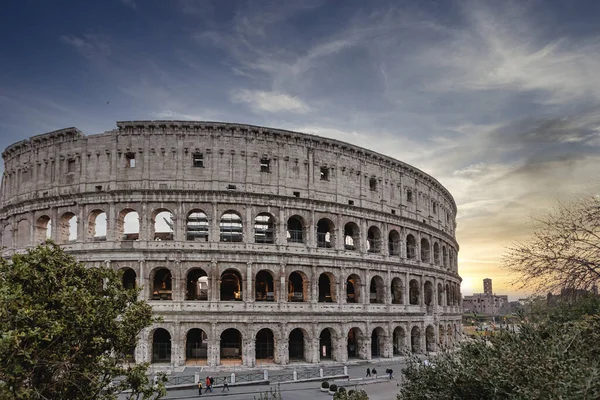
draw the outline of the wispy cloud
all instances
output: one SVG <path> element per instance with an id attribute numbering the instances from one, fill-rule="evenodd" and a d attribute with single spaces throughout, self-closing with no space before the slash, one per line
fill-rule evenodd
<path id="1" fill-rule="evenodd" d="M 64 35 L 60 37 L 61 41 L 75 48 L 81 55 L 88 59 L 104 58 L 111 55 L 111 49 L 108 43 L 100 36 L 91 34 L 80 35 L 82 36 L 70 35 Z"/>
<path id="2" fill-rule="evenodd" d="M 251 90 L 244 89 L 230 93 L 231 99 L 234 103 L 244 103 L 248 105 L 256 112 L 261 112 L 265 111 L 271 113 L 284 112 L 291 112 L 303 114 L 309 112 L 310 109 L 308 105 L 298 98 L 282 93 L 261 91 L 257 90 L 253 91 Z"/>

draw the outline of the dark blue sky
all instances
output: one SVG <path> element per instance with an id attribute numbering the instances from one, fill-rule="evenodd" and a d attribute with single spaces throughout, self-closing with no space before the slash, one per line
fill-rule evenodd
<path id="1" fill-rule="evenodd" d="M 170 1 L 112 0 L 94 1 L 8 0 L 0 4 L 0 144 L 2 148 L 33 135 L 75 125 L 88 135 L 114 129 L 116 120 L 147 119 L 186 119 L 243 122 L 314 133 L 352 142 L 404 160 L 436 176 L 455 195 L 459 208 L 460 273 L 466 278 L 464 291 L 479 290 L 480 278 L 489 275 L 497 280 L 496 288 L 506 288 L 504 273 L 497 269 L 501 248 L 528 233 L 527 216 L 544 210 L 556 200 L 564 200 L 583 192 L 597 192 L 600 137 L 600 27 L 600 1 L 374 1 L 334 0 Z"/>

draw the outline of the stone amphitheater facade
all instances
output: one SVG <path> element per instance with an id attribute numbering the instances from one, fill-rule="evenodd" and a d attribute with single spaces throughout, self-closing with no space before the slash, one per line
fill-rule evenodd
<path id="1" fill-rule="evenodd" d="M 451 194 L 434 178 L 401 161 L 340 141 L 296 132 L 232 123 L 165 121 L 118 121 L 118 129 L 87 136 L 74 127 L 35 136 L 7 147 L 3 154 L 5 167 L 1 190 L 0 229 L 4 257 L 50 238 L 89 267 L 104 265 L 123 271 L 123 285 L 141 287 L 140 296 L 148 301 L 162 321 L 143 332 L 138 345 L 129 356 L 138 361 L 174 366 L 201 364 L 212 366 L 339 362 L 400 356 L 405 348 L 416 352 L 435 351 L 441 346 L 452 345 L 461 332 L 460 281 L 457 269 L 456 206 Z"/>

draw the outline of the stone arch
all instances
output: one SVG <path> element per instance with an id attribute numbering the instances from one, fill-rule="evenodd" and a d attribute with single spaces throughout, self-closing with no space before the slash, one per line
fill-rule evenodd
<path id="1" fill-rule="evenodd" d="M 386 335 L 385 330 L 381 327 L 375 327 L 371 333 L 371 358 L 380 357 L 384 357 L 385 347 L 385 341 Z"/>
<path id="2" fill-rule="evenodd" d="M 389 255 L 400 255 L 400 243 L 401 245 L 400 235 L 398 231 L 394 229 L 391 229 L 388 235 L 388 247 Z"/>
<path id="3" fill-rule="evenodd" d="M 336 286 L 335 277 L 332 273 L 328 272 L 324 272 L 320 274 L 318 284 L 318 302 L 336 302 Z"/>
<path id="4" fill-rule="evenodd" d="M 105 241 L 107 236 L 107 230 L 108 226 L 107 215 L 105 211 L 101 209 L 95 209 L 90 212 L 88 216 L 87 227 L 87 239 L 94 241 Z"/>
<path id="5" fill-rule="evenodd" d="M 360 241 L 360 230 L 357 224 L 351 221 L 345 224 L 344 229 L 344 250 L 358 250 Z"/>
<path id="6" fill-rule="evenodd" d="M 122 274 L 122 284 L 125 289 L 135 289 L 137 286 L 137 275 L 134 269 L 133 269 L 129 267 L 125 267 L 120 269 L 120 270 Z"/>
<path id="7" fill-rule="evenodd" d="M 319 360 L 335 360 L 334 354 L 334 350 L 336 345 L 335 334 L 335 330 L 327 327 L 322 329 L 319 335 Z"/>
<path id="8" fill-rule="evenodd" d="M 8 248 L 12 247 L 12 229 L 10 224 L 8 224 L 3 227 L 2 234 L 2 246 Z"/>
<path id="9" fill-rule="evenodd" d="M 35 235 L 35 244 L 40 244 L 51 238 L 52 222 L 50 217 L 46 215 L 42 215 L 36 220 L 35 232 L 34 237 Z"/>
<path id="10" fill-rule="evenodd" d="M 430 281 L 426 281 L 424 285 L 424 301 L 426 306 L 431 306 L 433 303 L 433 285 Z"/>
<path id="11" fill-rule="evenodd" d="M 303 302 L 308 301 L 309 293 L 309 283 L 307 275 L 303 272 L 297 270 L 290 273 L 288 280 L 288 302 Z"/>
<path id="12" fill-rule="evenodd" d="M 220 218 L 219 226 L 220 232 L 220 242 L 243 242 L 243 224 L 241 216 L 237 211 L 232 210 L 228 210 L 223 213 Z"/>
<path id="13" fill-rule="evenodd" d="M 164 267 L 160 267 L 155 269 L 154 269 L 150 275 L 150 278 L 152 282 L 152 295 L 151 300 L 172 300 L 172 273 L 168 268 Z"/>
<path id="14" fill-rule="evenodd" d="M 415 259 L 416 257 L 416 242 L 415 238 L 412 234 L 408 234 L 406 238 L 406 254 L 408 259 Z"/>
<path id="15" fill-rule="evenodd" d="M 430 261 L 430 246 L 429 242 L 426 238 L 422 238 L 421 241 L 420 245 L 421 261 L 429 263 Z"/>
<path id="16" fill-rule="evenodd" d="M 392 279 L 391 288 L 391 296 L 392 304 L 403 304 L 404 302 L 404 287 L 403 282 L 401 278 L 396 277 Z"/>
<path id="17" fill-rule="evenodd" d="M 275 338 L 274 334 L 272 330 L 268 328 L 263 328 L 258 331 L 255 338 L 255 359 L 258 365 L 265 362 L 269 363 L 273 363 L 275 358 Z"/>
<path id="18" fill-rule="evenodd" d="M 139 240 L 140 226 L 140 221 L 139 214 L 135 209 L 128 208 L 121 211 L 120 212 L 117 219 L 117 229 L 118 237 L 125 241 Z"/>
<path id="19" fill-rule="evenodd" d="M 306 353 L 308 348 L 307 344 L 309 340 L 308 334 L 304 329 L 300 328 L 295 328 L 290 331 L 288 338 L 288 358 L 291 362 L 295 361 L 304 362 L 308 360 L 307 353 Z"/>
<path id="20" fill-rule="evenodd" d="M 275 244 L 275 218 L 270 213 L 264 212 L 257 215 L 254 220 L 254 239 L 255 243 L 270 244 Z"/>
<path id="21" fill-rule="evenodd" d="M 434 325 L 428 325 L 426 329 L 425 337 L 426 343 L 426 351 L 429 352 L 434 352 L 436 351 L 435 330 L 433 326 Z"/>
<path id="22" fill-rule="evenodd" d="M 419 305 L 420 293 L 419 284 L 417 280 L 413 279 L 409 281 L 409 303 L 412 305 Z"/>
<path id="23" fill-rule="evenodd" d="M 185 300 L 196 300 L 205 301 L 209 300 L 209 291 L 210 291 L 208 279 L 208 275 L 203 268 L 196 267 L 188 270 L 186 276 L 186 291 Z"/>
<path id="24" fill-rule="evenodd" d="M 435 265 L 439 265 L 440 263 L 440 247 L 438 242 L 434 242 L 433 247 L 434 263 Z"/>
<path id="25" fill-rule="evenodd" d="M 220 301 L 243 301 L 243 287 L 242 283 L 243 281 L 242 276 L 238 270 L 231 268 L 229 268 L 222 272 L 220 279 Z"/>
<path id="26" fill-rule="evenodd" d="M 275 288 L 273 275 L 271 271 L 264 269 L 257 272 L 255 276 L 255 301 L 267 301 L 271 302 L 275 301 L 276 297 L 276 292 Z"/>
<path id="27" fill-rule="evenodd" d="M 335 225 L 330 219 L 326 218 L 321 218 L 317 223 L 316 230 L 317 228 L 317 247 L 328 248 L 335 248 Z"/>
<path id="28" fill-rule="evenodd" d="M 440 307 L 443 305 L 443 285 L 440 283 L 438 283 L 437 286 L 437 302 Z"/>
<path id="29" fill-rule="evenodd" d="M 22 219 L 17 223 L 17 227 L 16 248 L 27 248 L 30 244 L 30 223 L 28 219 Z"/>
<path id="30" fill-rule="evenodd" d="M 222 331 L 220 335 L 220 357 L 221 365 L 240 365 L 242 362 L 243 346 L 243 337 L 239 330 L 233 328 L 229 328 Z"/>
<path id="31" fill-rule="evenodd" d="M 417 326 L 413 326 L 411 330 L 411 351 L 414 353 L 420 353 L 421 351 L 421 342 L 420 344 L 421 336 L 421 331 L 419 327 Z"/>
<path id="32" fill-rule="evenodd" d="M 376 275 L 371 278 L 370 284 L 369 297 L 369 302 L 372 303 L 382 304 L 385 303 L 384 290 L 384 282 L 382 276 Z"/>
<path id="33" fill-rule="evenodd" d="M 402 351 L 405 349 L 406 345 L 406 336 L 405 329 L 400 326 L 398 326 L 394 329 L 393 334 L 393 355 L 397 356 L 402 354 Z"/>
<path id="34" fill-rule="evenodd" d="M 448 323 L 446 333 L 447 339 L 447 343 L 450 347 L 452 345 L 454 341 L 453 338 L 453 332 L 452 325 Z"/>
<path id="35" fill-rule="evenodd" d="M 171 335 L 167 329 L 161 328 L 156 328 L 152 333 L 152 352 L 151 363 L 171 363 Z"/>
<path id="36" fill-rule="evenodd" d="M 204 241 L 204 242 L 209 240 L 209 233 L 210 229 L 209 224 L 209 220 L 207 214 L 203 210 L 199 209 L 193 209 L 187 214 L 186 223 L 186 239 L 193 241 Z"/>
<path id="37" fill-rule="evenodd" d="M 446 306 L 450 306 L 452 305 L 451 298 L 451 294 L 449 284 L 447 283 L 445 287 L 446 295 Z"/>
<path id="38" fill-rule="evenodd" d="M 442 248 L 442 263 L 443 267 L 447 268 L 448 264 L 448 259 L 447 250 L 445 245 L 443 245 Z"/>
<path id="39" fill-rule="evenodd" d="M 438 342 L 440 347 L 444 346 L 445 344 L 445 327 L 443 323 L 440 323 L 439 328 L 439 337 Z"/>
<path id="40" fill-rule="evenodd" d="M 378 227 L 373 225 L 368 229 L 367 234 L 367 251 L 371 253 L 381 253 L 381 241 L 382 243 L 381 231 Z"/>
<path id="41" fill-rule="evenodd" d="M 449 263 L 448 267 L 450 270 L 454 270 L 455 266 L 455 263 L 454 250 L 450 248 L 448 252 L 449 256 Z"/>
<path id="42" fill-rule="evenodd" d="M 199 328 L 191 328 L 186 332 L 185 341 L 185 358 L 186 364 L 199 365 L 207 365 L 208 355 L 208 337 L 205 331 Z"/>
<path id="43" fill-rule="evenodd" d="M 361 280 L 358 274 L 352 274 L 347 277 L 346 283 L 346 303 L 362 303 L 361 292 Z"/>
<path id="44" fill-rule="evenodd" d="M 64 244 L 76 241 L 77 239 L 77 217 L 74 213 L 70 212 L 65 212 L 61 217 L 59 221 L 58 244 Z"/>
<path id="45" fill-rule="evenodd" d="M 353 327 L 349 329 L 347 336 L 347 358 L 350 359 L 355 358 L 362 359 L 366 359 L 367 357 L 365 353 L 364 344 L 365 339 L 364 334 L 360 328 L 356 327 Z"/>
<path id="46" fill-rule="evenodd" d="M 153 227 L 154 227 L 153 240 L 158 241 L 169 241 L 174 240 L 174 217 L 173 213 L 169 210 L 165 208 L 159 208 L 154 211 L 152 215 Z"/>
<path id="47" fill-rule="evenodd" d="M 294 215 L 289 217 L 287 221 L 287 230 L 286 234 L 288 243 L 305 243 L 305 238 L 306 224 L 304 218 L 299 215 Z"/>

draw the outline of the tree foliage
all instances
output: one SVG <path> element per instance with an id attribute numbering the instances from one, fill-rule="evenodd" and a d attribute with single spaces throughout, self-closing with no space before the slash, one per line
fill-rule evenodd
<path id="1" fill-rule="evenodd" d="M 523 323 L 517 333 L 503 332 L 488 338 L 479 338 L 465 342 L 456 352 L 444 352 L 436 358 L 430 366 L 425 366 L 414 357 L 403 372 L 405 381 L 397 398 L 410 400 L 433 399 L 553 399 L 600 399 L 600 302 L 597 297 L 591 297 L 574 304 L 561 304 L 543 314 L 538 314 L 534 321 Z"/>
<path id="2" fill-rule="evenodd" d="M 522 288 L 534 289 L 537 293 L 554 292 L 561 288 L 578 289 L 589 289 L 600 281 L 600 196 L 588 196 L 569 204 L 560 204 L 555 211 L 549 213 L 546 217 L 536 220 L 539 226 L 535 231 L 532 238 L 522 243 L 517 243 L 509 249 L 503 260 L 505 267 L 516 274 L 515 282 Z"/>
<path id="3" fill-rule="evenodd" d="M 341 391 L 336 392 L 333 398 L 333 400 L 369 400 L 368 394 L 364 390 L 360 389 L 356 390 L 350 389 L 351 390 L 339 392 Z"/>
<path id="4" fill-rule="evenodd" d="M 162 380 L 156 385 L 145 377 L 147 366 L 123 367 L 121 357 L 134 349 L 139 332 L 152 323 L 152 310 L 148 304 L 137 299 L 138 290 L 122 288 L 121 274 L 107 267 L 87 268 L 50 242 L 29 250 L 26 254 L 14 255 L 11 261 L 0 259 L 0 398 L 29 399 L 113 399 L 121 389 L 132 389 L 131 398 L 147 398 L 151 395 L 165 395 Z M 118 376 L 121 380 L 120 384 L 112 384 Z"/>

